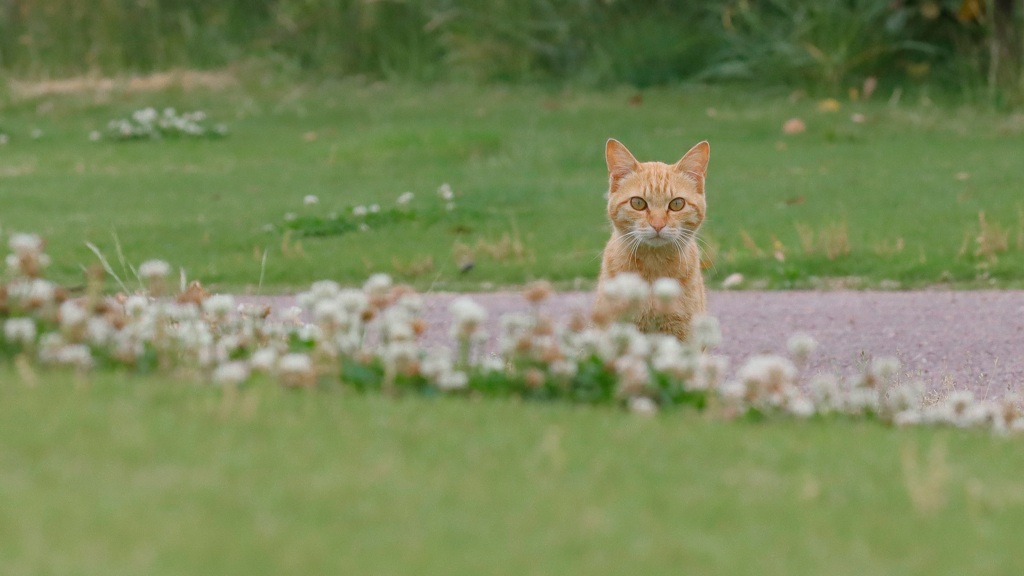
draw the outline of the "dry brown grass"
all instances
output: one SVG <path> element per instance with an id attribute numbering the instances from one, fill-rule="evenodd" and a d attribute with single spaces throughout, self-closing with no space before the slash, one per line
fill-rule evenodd
<path id="1" fill-rule="evenodd" d="M 9 83 L 11 97 L 15 100 L 29 100 L 47 96 L 64 95 L 91 95 L 115 93 L 143 93 L 163 91 L 172 88 L 179 88 L 187 91 L 198 89 L 222 90 L 237 85 L 237 81 L 233 73 L 227 70 L 209 71 L 187 70 L 174 70 L 139 76 L 116 77 L 84 76 L 60 79 L 36 80 L 31 81 L 11 79 Z"/>
<path id="2" fill-rule="evenodd" d="M 991 261 L 997 260 L 999 254 L 1007 252 L 1010 248 L 1010 230 L 996 222 L 990 222 L 984 211 L 979 211 L 977 232 L 969 229 L 965 234 L 964 240 L 959 251 L 959 256 L 965 256 L 969 251 L 976 257 Z M 1018 244 L 1022 243 L 1019 235 Z"/>
<path id="3" fill-rule="evenodd" d="M 481 237 L 472 245 L 458 241 L 453 244 L 452 252 L 454 260 L 460 268 L 470 265 L 477 260 L 485 257 L 498 262 L 506 262 L 510 261 L 519 262 L 536 260 L 533 252 L 527 248 L 520 235 L 517 227 L 513 226 L 512 231 L 503 233 L 497 240 L 491 240 Z"/>
<path id="4" fill-rule="evenodd" d="M 824 225 L 818 231 L 806 224 L 796 223 L 795 226 L 803 252 L 808 255 L 817 254 L 823 254 L 830 260 L 835 260 L 840 257 L 849 255 L 851 249 L 847 222 L 843 220 Z"/>
<path id="5" fill-rule="evenodd" d="M 391 261 L 393 268 L 399 275 L 410 278 L 416 278 L 432 272 L 436 269 L 433 257 L 428 255 L 423 257 L 413 257 L 407 263 L 394 256 Z"/>

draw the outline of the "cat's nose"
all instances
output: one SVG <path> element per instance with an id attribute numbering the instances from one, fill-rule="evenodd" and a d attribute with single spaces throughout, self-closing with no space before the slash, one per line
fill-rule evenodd
<path id="1" fill-rule="evenodd" d="M 658 234 L 666 225 L 665 222 L 658 223 L 656 222 L 652 222 L 651 225 Z"/>

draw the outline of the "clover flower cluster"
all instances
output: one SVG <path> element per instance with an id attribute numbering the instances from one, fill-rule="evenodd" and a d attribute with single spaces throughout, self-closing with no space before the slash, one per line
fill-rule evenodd
<path id="1" fill-rule="evenodd" d="M 324 214 L 320 207 L 320 197 L 310 194 L 303 196 L 304 211 L 291 211 L 284 213 L 284 228 L 313 236 L 338 235 L 354 231 L 364 232 L 415 219 L 419 216 L 413 201 L 417 195 L 409 190 L 398 195 L 393 204 L 369 203 L 352 205 L 340 210 L 329 211 Z M 455 209 L 454 194 L 449 184 L 444 184 L 437 190 L 444 212 L 450 212 Z M 267 231 L 274 231 L 277 227 L 273 224 L 268 224 L 263 228 Z M 425 206 L 429 209 L 437 210 L 436 206 Z"/>
<path id="2" fill-rule="evenodd" d="M 198 111 L 179 113 L 173 108 L 165 108 L 161 113 L 150 106 L 133 112 L 131 117 L 111 120 L 107 126 L 107 136 L 113 139 L 121 140 L 157 139 L 167 137 L 189 137 L 194 138 L 227 136 L 228 131 L 226 125 L 220 123 L 209 127 L 206 112 Z M 95 133 L 89 137 L 94 140 L 99 138 Z"/>
<path id="3" fill-rule="evenodd" d="M 557 321 L 543 306 L 553 292 L 549 283 L 537 281 L 523 289 L 527 312 L 509 314 L 490 324 L 487 310 L 469 297 L 458 297 L 449 304 L 451 347 L 426 348 L 421 340 L 426 328 L 423 298 L 408 286 L 397 285 L 385 274 L 374 275 L 360 288 L 344 287 L 333 281 L 319 281 L 297 296 L 297 306 L 283 310 L 238 301 L 228 294 L 209 294 L 196 281 L 172 294 L 167 281 L 172 267 L 159 259 L 145 262 L 137 269 L 146 289 L 134 294 L 104 294 L 102 271 L 90 272 L 84 295 L 75 295 L 42 277 L 48 261 L 42 239 L 29 233 L 10 236 L 6 275 L 0 286 L 1 358 L 21 357 L 45 366 L 74 370 L 81 374 L 111 366 L 181 372 L 222 386 L 254 385 L 273 380 L 283 386 L 309 388 L 330 382 L 390 393 L 497 395 L 591 403 L 616 403 L 635 413 L 648 415 L 674 407 L 690 407 L 729 419 L 750 416 L 873 418 L 895 426 L 930 425 L 986 427 L 999 433 L 1024 432 L 1024 415 L 1020 398 L 1011 395 L 999 400 L 979 400 L 968 392 L 953 393 L 941 401 L 927 403 L 923 385 L 899 381 L 899 362 L 890 358 L 877 358 L 856 375 L 843 379 L 828 374 L 805 378 L 806 366 L 817 345 L 811 337 L 797 334 L 790 339 L 788 356 L 758 355 L 747 359 L 730 375 L 728 358 L 714 352 L 722 338 L 717 320 L 707 315 L 694 318 L 688 342 L 663 334 L 642 333 L 628 318 L 641 302 L 666 302 L 680 293 L 673 280 L 661 279 L 649 285 L 637 276 L 621 275 L 606 285 L 604 303 L 591 314 L 575 311 L 564 321 Z"/>

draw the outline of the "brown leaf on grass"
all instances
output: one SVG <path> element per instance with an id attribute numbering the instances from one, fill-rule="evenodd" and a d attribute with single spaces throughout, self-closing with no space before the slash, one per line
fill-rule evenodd
<path id="1" fill-rule="evenodd" d="M 786 120 L 782 127 L 782 132 L 787 135 L 792 135 L 802 133 L 806 131 L 806 125 L 803 120 L 796 118 Z"/>

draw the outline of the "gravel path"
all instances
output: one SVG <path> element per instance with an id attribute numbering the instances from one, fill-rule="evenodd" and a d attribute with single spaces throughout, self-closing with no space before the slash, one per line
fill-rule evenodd
<path id="1" fill-rule="evenodd" d="M 846 373 L 856 370 L 868 357 L 890 355 L 900 359 L 905 375 L 922 380 L 936 391 L 969 388 L 982 397 L 1001 396 L 1007 388 L 1019 390 L 1024 384 L 1024 291 L 812 292 L 712 292 L 709 296 L 711 313 L 719 318 L 724 338 L 719 351 L 731 357 L 734 369 L 741 359 L 755 353 L 785 353 L 787 337 L 798 331 L 812 335 L 820 345 L 811 369 Z M 426 296 L 427 345 L 448 343 L 448 304 L 459 294 L 433 293 Z M 499 316 L 505 313 L 526 310 L 526 304 L 518 292 L 474 293 L 472 297 L 488 309 L 491 335 L 497 333 Z M 593 296 L 588 292 L 560 293 L 543 304 L 547 311 L 565 317 L 575 308 L 588 309 Z M 290 305 L 289 297 L 273 298 L 274 306 Z"/>

